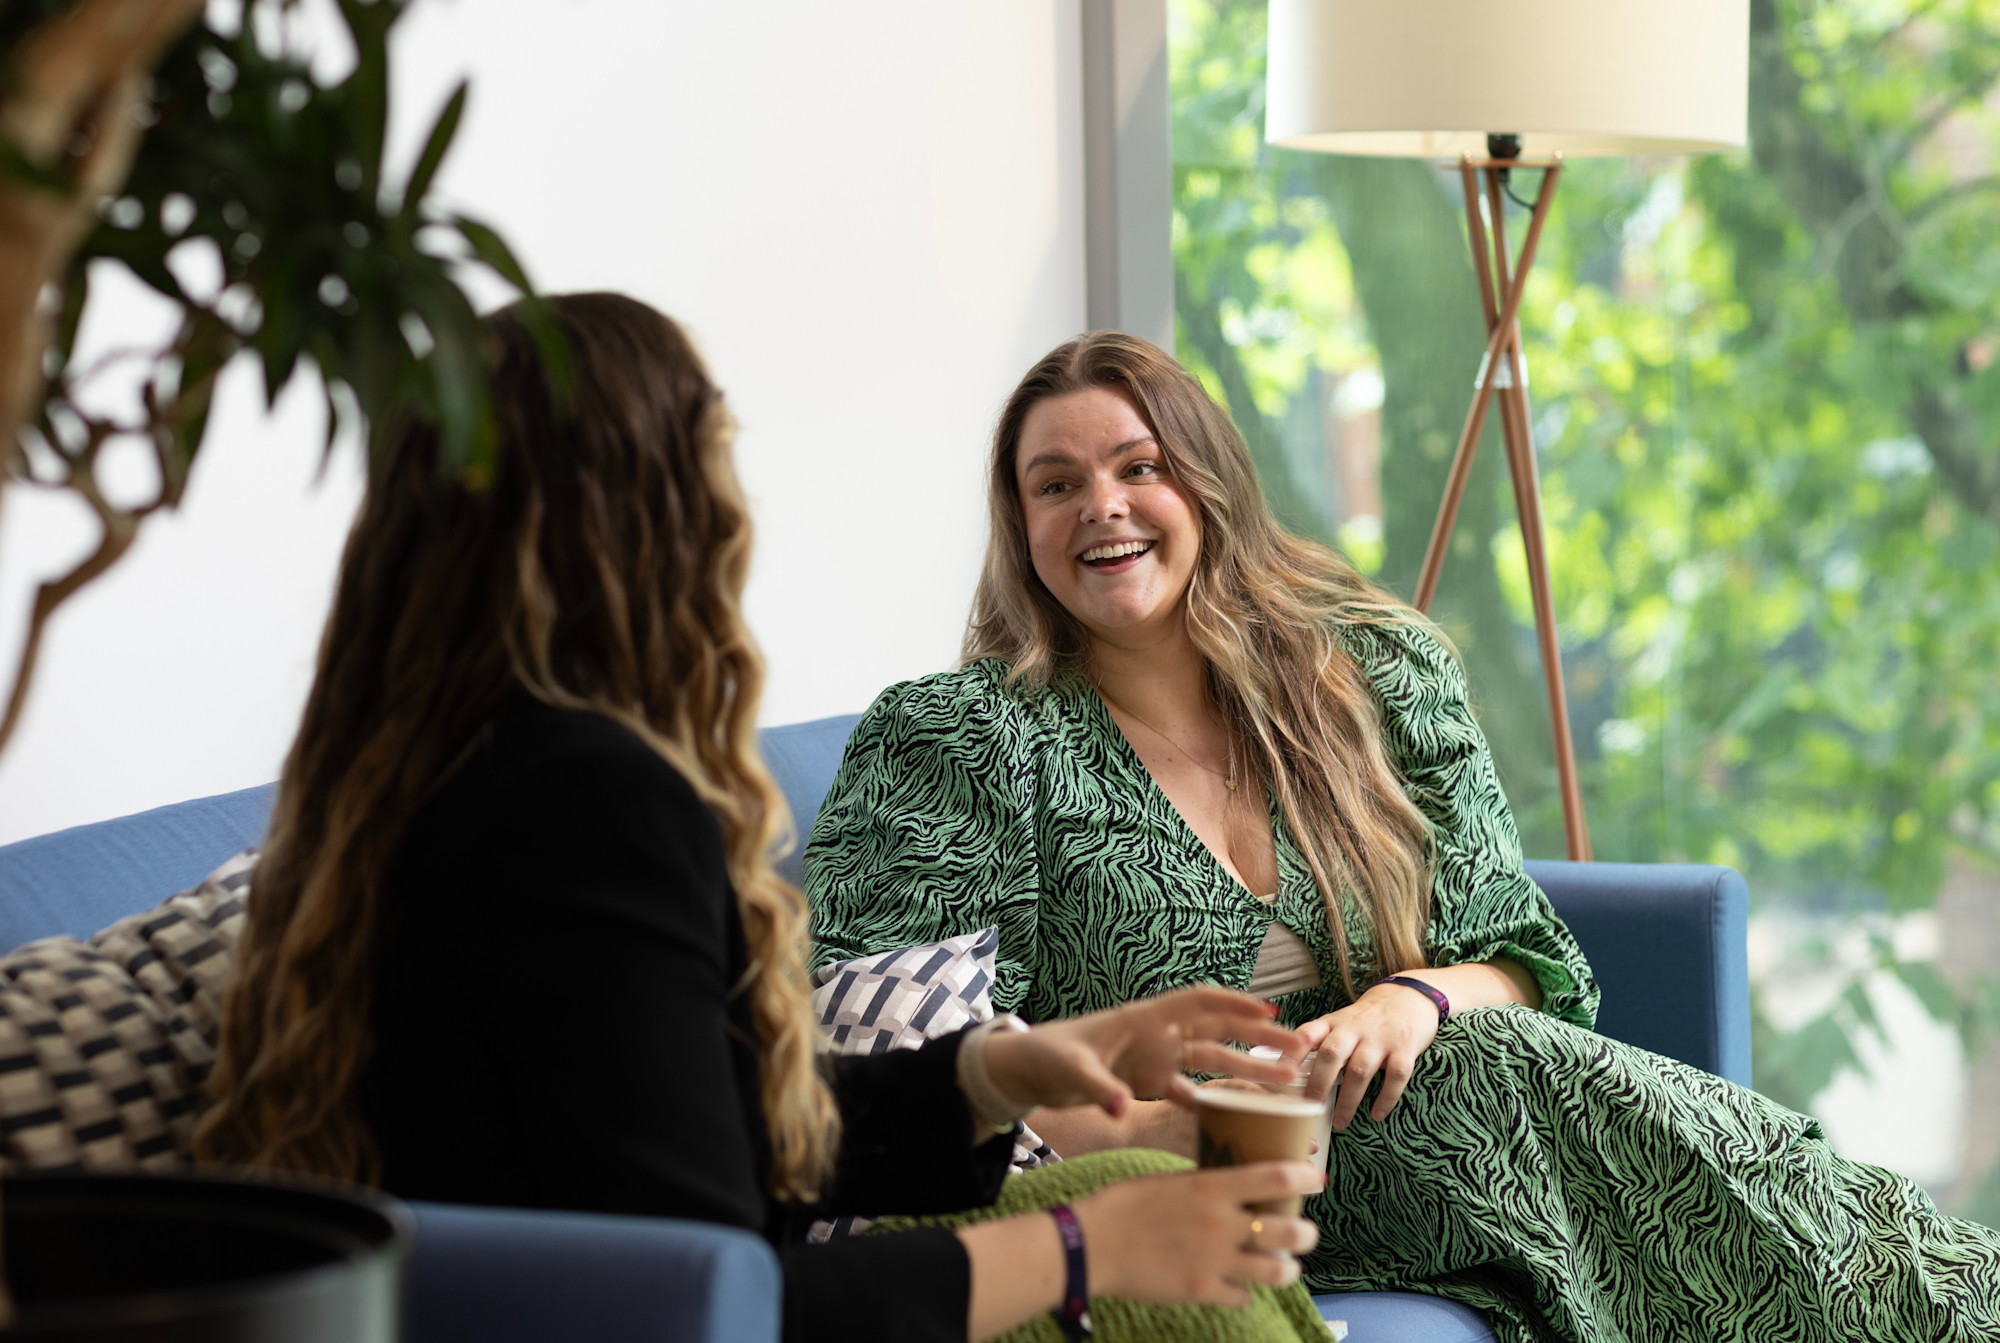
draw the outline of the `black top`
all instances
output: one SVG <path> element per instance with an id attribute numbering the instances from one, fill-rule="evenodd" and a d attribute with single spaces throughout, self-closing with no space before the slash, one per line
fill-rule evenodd
<path id="1" fill-rule="evenodd" d="M 963 1340 L 970 1269 L 957 1237 L 938 1228 L 806 1246 L 801 1233 L 815 1214 L 944 1212 L 990 1203 L 1007 1171 L 1009 1139 L 971 1146 L 972 1122 L 955 1084 L 956 1035 L 917 1050 L 835 1060 L 832 1076 L 845 1127 L 833 1189 L 816 1210 L 778 1203 L 767 1195 L 768 1149 L 748 995 L 734 993 L 748 961 L 719 824 L 685 778 L 625 728 L 599 715 L 556 710 L 520 696 L 496 718 L 467 763 L 416 816 L 389 869 L 382 893 L 372 1005 L 374 1050 L 359 1091 L 383 1160 L 384 1187 L 404 1197 L 464 1203 L 648 1214 L 705 1220 L 759 1231 L 778 1247 L 785 1279 L 785 1339 Z"/>

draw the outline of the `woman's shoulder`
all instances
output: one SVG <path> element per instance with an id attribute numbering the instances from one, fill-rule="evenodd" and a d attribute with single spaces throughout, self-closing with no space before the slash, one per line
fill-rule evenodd
<path id="1" fill-rule="evenodd" d="M 883 691 L 859 720 L 846 745 L 836 785 L 905 787 L 917 781 L 941 777 L 964 780 L 974 790 L 1004 785 L 1044 747 L 1049 735 L 1036 697 L 1009 683 L 1005 663 L 981 659 L 954 670 L 895 684 Z"/>
<path id="2" fill-rule="evenodd" d="M 674 766 L 630 726 L 603 712 L 556 706 L 523 697 L 496 715 L 492 723 L 490 750 L 495 767 L 510 770 L 590 768 L 645 775 L 693 796 L 692 786 Z"/>
<path id="3" fill-rule="evenodd" d="M 893 726 L 907 733 L 958 738 L 1016 737 L 1031 729 L 1040 696 L 1008 679 L 1009 665 L 996 658 L 977 659 L 959 668 L 893 684 L 882 692 L 864 715 L 857 731 L 870 728 L 881 730 Z"/>
<path id="4" fill-rule="evenodd" d="M 1368 612 L 1342 612 L 1329 622 L 1340 642 L 1378 691 L 1389 686 L 1432 685 L 1462 694 L 1465 680 L 1455 652 L 1432 623 L 1414 611 Z"/>
<path id="5" fill-rule="evenodd" d="M 720 837 L 716 819 L 687 777 L 632 728 L 603 713 L 548 705 L 522 694 L 503 706 L 487 723 L 473 752 L 440 792 L 438 809 L 455 818 L 470 811 L 483 817 L 485 829 L 512 819 L 534 822 L 536 830 L 597 829 L 620 824 L 655 826 L 665 823 Z"/>
<path id="6" fill-rule="evenodd" d="M 719 821 L 685 775 L 633 729 L 602 713 L 543 705 L 522 696 L 493 714 L 464 762 L 416 814 L 399 844 L 391 879 L 429 928 L 446 918 L 531 918 L 550 928 L 592 918 L 695 921 L 705 936 L 721 938 L 729 899 L 726 845 Z M 640 888 L 675 893 L 671 899 L 621 903 L 621 892 Z"/>

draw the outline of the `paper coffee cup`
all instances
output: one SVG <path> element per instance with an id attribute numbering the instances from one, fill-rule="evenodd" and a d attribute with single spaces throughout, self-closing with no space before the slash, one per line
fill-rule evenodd
<path id="1" fill-rule="evenodd" d="M 1221 1167 L 1277 1160 L 1310 1160 L 1311 1148 L 1327 1108 L 1325 1103 L 1261 1090 L 1208 1086 L 1196 1089 L 1199 1144 L 1198 1161 L 1202 1167 Z M 1302 1198 L 1296 1196 L 1249 1205 L 1256 1211 L 1300 1214 Z"/>
<path id="2" fill-rule="evenodd" d="M 1327 1173 L 1331 1142 L 1331 1103 L 1322 1103 L 1312 1136 L 1315 1144 L 1309 1158 L 1317 1171 L 1323 1175 Z M 1258 1087 L 1265 1092 L 1301 1099 L 1307 1098 L 1310 1078 L 1318 1055 L 1316 1050 L 1307 1054 L 1300 1063 L 1298 1080 L 1287 1084 L 1257 1083 Z M 1281 1051 L 1267 1046 L 1256 1046 L 1247 1051 L 1251 1057 L 1274 1060 L 1282 1057 Z"/>

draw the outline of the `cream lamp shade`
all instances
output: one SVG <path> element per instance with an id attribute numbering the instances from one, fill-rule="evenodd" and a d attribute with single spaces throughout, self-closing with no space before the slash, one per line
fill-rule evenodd
<path id="1" fill-rule="evenodd" d="M 1487 154 L 1487 134 L 1519 134 L 1522 156 L 1701 153 L 1742 145 L 1747 133 L 1748 0 L 1269 0 L 1266 138 L 1277 146 L 1346 154 L 1451 157 Z"/>

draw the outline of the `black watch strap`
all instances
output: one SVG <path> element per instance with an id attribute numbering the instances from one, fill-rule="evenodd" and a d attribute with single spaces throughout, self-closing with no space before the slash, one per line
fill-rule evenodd
<path id="1" fill-rule="evenodd" d="M 1417 991 L 1429 998 L 1437 1009 L 1440 1028 L 1450 1018 L 1450 1005 L 1448 997 L 1440 990 L 1423 980 L 1401 975 L 1391 975 L 1381 979 L 1377 983 L 1388 983 L 1400 985 Z"/>

